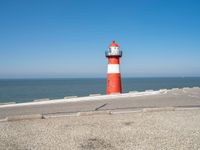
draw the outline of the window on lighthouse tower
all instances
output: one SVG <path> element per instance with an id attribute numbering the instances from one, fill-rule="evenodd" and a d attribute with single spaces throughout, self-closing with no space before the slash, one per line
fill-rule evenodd
<path id="1" fill-rule="evenodd" d="M 110 50 L 111 54 L 116 55 L 120 54 L 119 53 L 119 48 L 117 47 L 111 47 Z"/>

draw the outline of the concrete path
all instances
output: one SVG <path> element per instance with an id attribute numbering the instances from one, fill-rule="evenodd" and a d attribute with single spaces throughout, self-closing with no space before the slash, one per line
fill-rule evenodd
<path id="1" fill-rule="evenodd" d="M 168 90 L 167 92 L 163 92 L 159 94 L 145 96 L 133 97 L 117 97 L 109 99 L 100 99 L 92 101 L 68 102 L 49 104 L 44 104 L 40 105 L 38 102 L 38 105 L 32 105 L 12 107 L 0 107 L 0 119 L 4 118 L 8 116 L 22 115 L 39 114 L 61 114 L 89 111 L 112 110 L 120 111 L 121 110 L 136 110 L 144 108 L 161 107 L 200 107 L 200 88 L 186 88 L 182 89 L 176 89 Z"/>

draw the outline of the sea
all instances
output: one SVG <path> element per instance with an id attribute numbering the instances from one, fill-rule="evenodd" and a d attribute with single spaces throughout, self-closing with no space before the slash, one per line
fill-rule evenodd
<path id="1" fill-rule="evenodd" d="M 87 96 L 90 94 L 105 94 L 106 82 L 106 78 L 60 78 L 56 79 L 0 79 L 0 103 L 11 102 L 18 102 L 16 103 L 29 102 L 38 99 L 47 99 L 45 98 L 54 99 L 60 99 L 66 96 Z M 123 93 L 126 93 L 130 91 L 142 91 L 149 90 L 170 89 L 174 88 L 195 87 L 200 87 L 200 77 L 195 77 L 165 78 L 122 78 Z"/>

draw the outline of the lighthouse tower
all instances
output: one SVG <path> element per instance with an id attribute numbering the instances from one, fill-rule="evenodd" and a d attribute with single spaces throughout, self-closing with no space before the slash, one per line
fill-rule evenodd
<path id="1" fill-rule="evenodd" d="M 120 57 L 122 56 L 122 52 L 119 48 L 119 45 L 114 41 L 113 40 L 108 49 L 105 53 L 105 54 L 108 59 L 107 77 L 106 88 L 106 94 L 122 93 L 121 83 L 120 66 L 119 67 L 120 61 Z"/>

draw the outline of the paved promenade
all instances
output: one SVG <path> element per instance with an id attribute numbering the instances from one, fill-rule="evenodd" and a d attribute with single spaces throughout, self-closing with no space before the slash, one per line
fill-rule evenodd
<path id="1" fill-rule="evenodd" d="M 144 108 L 161 107 L 200 107 L 200 88 L 186 88 L 182 89 L 178 89 L 166 90 L 152 95 L 136 96 L 137 97 L 131 96 L 125 96 L 121 97 L 116 95 L 115 98 L 105 98 L 105 96 L 97 96 L 96 100 L 87 100 L 87 98 L 83 101 L 78 101 L 70 100 L 61 101 L 57 103 L 47 103 L 41 104 L 35 101 L 34 105 L 17 106 L 13 105 L 9 106 L 0 105 L 0 119 L 4 118 L 8 116 L 22 115 L 39 114 L 63 114 L 80 112 L 89 111 L 112 110 L 118 111 L 123 110 L 136 110 Z"/>

